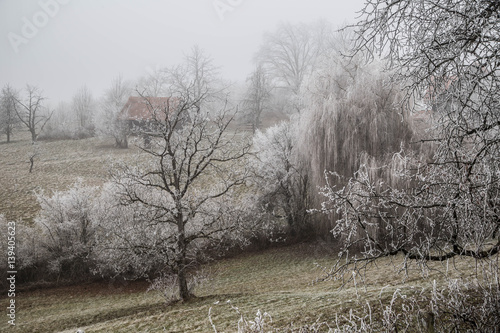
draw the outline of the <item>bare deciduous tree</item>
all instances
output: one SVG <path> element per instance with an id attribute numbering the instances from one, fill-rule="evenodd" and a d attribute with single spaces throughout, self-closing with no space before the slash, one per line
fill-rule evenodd
<path id="1" fill-rule="evenodd" d="M 213 239 L 221 239 L 229 232 L 237 229 L 241 216 L 230 214 L 238 206 L 230 203 L 238 197 L 236 189 L 245 183 L 247 176 L 242 160 L 249 151 L 249 144 L 242 138 L 228 132 L 228 126 L 232 119 L 231 113 L 223 107 L 216 115 L 206 107 L 211 92 L 210 87 L 198 84 L 205 83 L 198 70 L 191 67 L 193 63 L 171 69 L 170 96 L 168 101 L 142 96 L 143 101 L 151 115 L 151 120 L 145 129 L 152 138 L 150 144 L 139 146 L 145 155 L 142 159 L 145 163 L 139 166 L 123 165 L 113 172 L 115 181 L 118 186 L 122 203 L 127 206 L 136 207 L 136 222 L 140 221 L 141 233 L 149 233 L 150 237 L 135 237 L 138 233 L 122 234 L 117 238 L 126 240 L 122 245 L 116 246 L 114 250 L 124 249 L 134 255 L 154 256 L 160 264 L 176 273 L 180 299 L 187 300 L 192 296 L 187 284 L 188 270 L 199 246 Z M 111 232 L 117 234 L 126 229 L 114 226 Z M 124 267 L 128 267 L 129 263 L 124 263 Z"/>
<path id="2" fill-rule="evenodd" d="M 202 105 L 209 106 L 217 101 L 227 104 L 227 90 L 228 86 L 220 76 L 217 66 L 213 63 L 213 59 L 199 46 L 195 45 L 185 57 L 185 62 L 181 66 L 167 70 L 171 86 L 167 91 L 174 89 L 177 91 L 190 91 L 194 100 L 198 100 L 198 106 L 201 107 Z M 186 75 L 190 80 L 185 80 Z M 215 105 L 221 105 L 216 102 Z"/>
<path id="3" fill-rule="evenodd" d="M 193 98 L 208 106 L 215 101 L 226 103 L 227 99 L 226 93 L 228 86 L 219 75 L 218 67 L 214 65 L 212 58 L 208 56 L 204 50 L 195 44 L 187 55 L 186 53 L 184 63 L 172 68 L 157 68 L 153 70 L 140 80 L 137 89 L 141 95 L 151 97 L 170 97 L 174 88 L 178 91 L 189 91 L 193 94 Z M 182 77 L 188 75 L 192 81 L 187 81 Z"/>
<path id="4" fill-rule="evenodd" d="M 10 142 L 13 131 L 19 123 L 19 118 L 17 117 L 15 109 L 16 109 L 15 103 L 17 103 L 18 93 L 8 84 L 2 88 L 0 99 L 0 131 L 6 135 L 8 144 Z"/>
<path id="5" fill-rule="evenodd" d="M 299 24 L 295 25 L 288 23 L 281 24 L 274 33 L 269 33 L 265 36 L 264 43 L 256 57 L 257 62 L 264 65 L 270 72 L 273 77 L 278 81 L 279 85 L 289 90 L 294 94 L 298 94 L 302 83 L 305 77 L 311 73 L 315 66 L 318 57 L 326 46 L 326 42 L 331 33 L 331 28 L 324 22 L 319 22 L 314 24 Z"/>
<path id="6" fill-rule="evenodd" d="M 146 75 L 140 79 L 138 85 L 143 94 L 152 97 L 164 97 L 166 93 L 165 89 L 167 88 L 168 83 L 167 79 L 168 74 L 165 68 L 158 67 L 153 69 L 150 69 Z"/>
<path id="7" fill-rule="evenodd" d="M 96 125 L 97 129 L 106 135 L 111 135 L 115 140 L 116 146 L 120 148 L 128 148 L 128 141 L 127 137 L 129 129 L 123 122 L 119 121 L 118 117 L 120 112 L 126 103 L 132 92 L 131 84 L 123 79 L 121 75 L 113 80 L 110 86 L 106 91 L 101 104 L 101 111 L 98 115 Z"/>
<path id="8" fill-rule="evenodd" d="M 73 109 L 75 113 L 78 124 L 80 131 L 93 132 L 94 126 L 94 102 L 91 91 L 86 86 L 82 86 L 76 93 L 73 97 Z"/>
<path id="9" fill-rule="evenodd" d="M 51 117 L 52 113 L 47 110 L 43 104 L 45 98 L 39 88 L 35 86 L 27 85 L 26 88 L 26 96 L 24 99 L 18 98 L 16 100 L 15 107 L 16 113 L 21 122 L 26 126 L 31 134 L 32 142 L 36 142 L 38 136 Z"/>
<path id="10" fill-rule="evenodd" d="M 243 103 L 247 110 L 246 112 L 252 126 L 252 132 L 254 133 L 260 126 L 260 119 L 261 115 L 269 106 L 269 101 L 271 97 L 271 93 L 272 89 L 269 78 L 262 65 L 258 65 L 254 72 L 247 79 L 249 85 Z"/>

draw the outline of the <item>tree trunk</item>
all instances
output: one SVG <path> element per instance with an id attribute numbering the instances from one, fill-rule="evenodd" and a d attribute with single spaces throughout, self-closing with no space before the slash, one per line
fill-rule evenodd
<path id="1" fill-rule="evenodd" d="M 30 163 L 29 173 L 33 173 L 32 172 L 34 166 L 34 163 L 35 155 L 32 155 L 29 157 Z"/>
<path id="2" fill-rule="evenodd" d="M 118 124 L 118 128 L 119 132 L 115 135 L 115 139 L 118 147 L 121 148 L 128 148 L 128 140 L 127 135 L 128 131 L 127 129 L 129 125 L 128 123 L 120 122 Z"/>
<path id="3" fill-rule="evenodd" d="M 189 300 L 191 295 L 189 291 L 187 283 L 186 268 L 186 253 L 187 245 L 185 239 L 185 234 L 184 221 L 182 213 L 181 213 L 176 216 L 177 221 L 178 231 L 177 248 L 178 252 L 177 257 L 177 274 L 180 300 L 185 301 Z M 177 205 L 178 209 L 183 209 L 178 205 Z"/>
<path id="4" fill-rule="evenodd" d="M 293 215 L 292 212 L 289 212 L 285 215 L 287 215 L 287 220 L 290 232 L 290 236 L 292 237 L 296 237 L 298 229 Z"/>
<path id="5" fill-rule="evenodd" d="M 179 296 L 181 301 L 186 301 L 190 299 L 191 295 L 188 288 L 185 268 L 185 260 L 183 260 L 184 262 L 182 262 L 178 263 L 178 273 L 177 271 L 178 278 Z"/>
<path id="6" fill-rule="evenodd" d="M 125 149 L 128 148 L 128 140 L 126 135 L 115 136 L 115 143 L 116 147 Z"/>

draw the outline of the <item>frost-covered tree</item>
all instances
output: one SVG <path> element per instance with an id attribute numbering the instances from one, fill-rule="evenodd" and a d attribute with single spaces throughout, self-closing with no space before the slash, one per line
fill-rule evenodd
<path id="1" fill-rule="evenodd" d="M 115 77 L 109 87 L 105 92 L 100 104 L 100 111 L 97 116 L 96 127 L 102 134 L 112 136 L 115 140 L 116 146 L 120 148 L 128 148 L 128 141 L 127 137 L 129 129 L 127 127 L 124 123 L 119 121 L 118 117 L 120 112 L 126 103 L 132 92 L 131 84 L 127 81 L 125 81 L 121 75 Z"/>
<path id="2" fill-rule="evenodd" d="M 498 52 L 500 28 L 499 17 L 500 3 L 494 0 L 457 2 L 449 0 L 444 1 L 427 0 L 416 3 L 411 1 L 369 1 L 364 10 L 365 16 L 357 25 L 358 38 L 356 48 L 358 52 L 369 49 L 369 54 L 388 54 L 390 68 L 395 71 L 395 78 L 404 83 L 410 96 L 421 100 L 433 109 L 438 129 L 432 139 L 440 143 L 440 153 L 436 159 L 443 163 L 458 163 L 458 168 L 471 166 L 485 158 L 496 155 L 498 144 L 500 86 Z M 454 153 L 466 148 L 471 154 L 464 159 Z"/>
<path id="3" fill-rule="evenodd" d="M 218 67 L 214 63 L 213 58 L 208 55 L 205 50 L 196 45 L 191 48 L 190 52 L 185 55 L 184 63 L 176 67 L 170 68 L 166 70 L 168 77 L 169 87 L 166 91 L 168 97 L 179 92 L 188 92 L 192 96 L 192 100 L 196 101 L 196 107 L 203 107 L 207 110 L 214 112 L 214 116 L 218 114 L 220 109 L 225 107 L 229 104 L 228 95 L 228 89 L 229 85 L 221 78 Z"/>
<path id="4" fill-rule="evenodd" d="M 157 67 L 153 69 L 149 69 L 147 74 L 140 78 L 137 85 L 144 95 L 152 97 L 165 97 L 167 85 L 168 85 L 168 73 L 166 69 L 167 68 Z"/>
<path id="5" fill-rule="evenodd" d="M 224 103 L 228 102 L 227 97 L 228 85 L 220 76 L 218 68 L 214 63 L 213 59 L 199 46 L 195 45 L 191 49 L 184 57 L 184 62 L 178 66 L 168 67 L 158 67 L 150 71 L 147 75 L 140 79 L 136 89 L 141 95 L 149 97 L 170 97 L 173 90 L 180 91 L 185 91 L 189 90 L 192 95 L 194 100 L 198 100 L 201 107 L 202 102 L 207 107 L 212 107 L 212 104 L 220 106 L 220 104 L 213 104 L 214 100 Z M 188 76 L 189 80 L 185 80 L 184 76 Z"/>
<path id="6" fill-rule="evenodd" d="M 95 103 L 91 92 L 86 86 L 82 86 L 74 95 L 72 101 L 73 110 L 76 116 L 76 117 L 80 131 L 83 131 L 92 134 L 95 127 L 94 123 L 95 111 Z"/>
<path id="7" fill-rule="evenodd" d="M 312 199 L 318 207 L 324 199 L 316 190 L 325 184 L 324 170 L 335 172 L 347 178 L 351 177 L 362 164 L 370 160 L 373 165 L 383 166 L 390 156 L 409 144 L 413 134 L 408 116 L 401 105 L 402 92 L 399 87 L 391 82 L 388 74 L 382 72 L 384 62 L 380 61 L 367 65 L 357 57 L 349 59 L 342 56 L 341 52 L 345 52 L 351 44 L 350 34 L 337 35 L 337 50 L 333 50 L 321 59 L 317 69 L 305 87 L 303 97 L 307 106 L 301 117 L 299 135 L 301 161 L 307 165 L 310 178 Z M 323 221 L 318 227 L 324 231 L 331 229 L 331 220 L 315 216 Z M 337 179 L 333 185 L 338 185 L 341 180 Z"/>
<path id="8" fill-rule="evenodd" d="M 171 69 L 168 90 L 170 98 L 166 100 L 141 96 L 151 118 L 146 130 L 151 137 L 150 143 L 140 146 L 142 163 L 137 165 L 123 164 L 114 168 L 113 178 L 120 195 L 121 203 L 126 207 L 134 207 L 134 222 L 139 230 L 135 233 L 123 233 L 128 227 L 117 224 L 110 231 L 116 241 L 123 241 L 121 245 L 110 246 L 110 250 L 129 254 L 121 258 L 136 257 L 153 258 L 164 267 L 170 269 L 177 277 L 180 299 L 187 300 L 191 295 L 187 282 L 187 274 L 199 246 L 215 240 L 219 241 L 232 231 L 238 229 L 242 215 L 233 213 L 237 208 L 238 188 L 245 184 L 248 177 L 243 160 L 249 151 L 250 145 L 241 137 L 228 131 L 228 126 L 233 117 L 231 112 L 224 106 L 216 113 L 209 107 L 212 87 L 207 80 L 202 80 L 201 72 L 192 67 L 200 61 L 191 62 L 189 57 L 185 64 Z M 130 261 L 115 261 L 118 270 L 129 267 Z M 209 60 L 198 59 L 204 63 Z"/>
<path id="9" fill-rule="evenodd" d="M 393 78 L 406 88 L 408 105 L 416 101 L 427 106 L 433 118 L 434 129 L 423 142 L 432 142 L 434 154 L 429 159 L 411 151 L 405 151 L 396 155 L 388 165 L 392 169 L 397 185 L 383 183 L 373 175 L 373 168 L 363 165 L 344 188 L 335 188 L 329 184 L 324 190 L 327 199 L 323 210 L 339 212 L 341 217 L 335 225 L 334 232 L 345 236 L 343 255 L 357 243 L 363 244 L 362 257 L 352 258 L 337 266 L 335 272 L 345 273 L 349 264 L 368 263 L 378 257 L 402 254 L 406 262 L 413 259 L 423 262 L 430 260 L 443 261 L 460 255 L 479 259 L 487 259 L 499 253 L 500 145 L 500 78 L 498 50 L 500 46 L 499 1 L 383 1 L 371 0 L 366 3 L 362 19 L 356 26 L 358 36 L 355 53 L 368 55 L 369 60 L 380 54 L 388 56 L 388 67 L 395 72 Z M 376 237 L 374 225 L 387 231 L 386 237 Z M 350 236 L 360 231 L 361 239 Z"/>
<path id="10" fill-rule="evenodd" d="M 51 117 L 52 113 L 45 107 L 44 102 L 45 98 L 39 88 L 35 86 L 27 85 L 25 90 L 26 94 L 24 97 L 16 98 L 15 108 L 16 114 L 20 120 L 27 128 L 31 134 L 32 142 L 36 142 L 38 136 Z"/>
<path id="11" fill-rule="evenodd" d="M 18 93 L 8 84 L 2 88 L 0 96 L 0 132 L 6 135 L 7 143 L 9 143 L 13 132 L 15 128 L 19 125 L 19 119 L 16 114 L 15 109 L 15 104 L 18 97 Z"/>
<path id="12" fill-rule="evenodd" d="M 252 74 L 247 78 L 248 86 L 243 102 L 243 103 L 247 117 L 252 126 L 252 132 L 254 133 L 260 126 L 260 121 L 262 113 L 270 108 L 270 103 L 272 87 L 269 76 L 266 72 L 262 65 L 258 65 Z"/>
<path id="13" fill-rule="evenodd" d="M 286 221 L 290 234 L 294 236 L 309 231 L 307 211 L 309 207 L 309 192 L 308 176 L 297 157 L 297 126 L 295 122 L 282 122 L 267 129 L 263 132 L 257 131 L 254 136 L 253 145 L 257 159 L 256 164 L 257 178 L 261 181 L 260 186 L 262 194 L 262 199 L 265 209 L 275 217 L 282 217 Z"/>
<path id="14" fill-rule="evenodd" d="M 257 54 L 256 59 L 258 63 L 263 65 L 277 81 L 278 85 L 290 91 L 293 95 L 297 95 L 304 80 L 314 69 L 318 58 L 327 46 L 327 41 L 331 34 L 331 27 L 323 21 L 310 24 L 299 24 L 283 23 L 279 25 L 275 31 L 264 36 L 264 42 Z"/>
<path id="15" fill-rule="evenodd" d="M 80 129 L 75 113 L 73 112 L 71 103 L 61 101 L 54 110 L 52 115 L 50 119 L 47 123 L 44 129 L 44 133 L 41 135 L 41 139 L 49 138 L 52 139 L 75 139 L 80 138 L 84 134 Z"/>
<path id="16" fill-rule="evenodd" d="M 36 195 L 41 208 L 39 215 L 34 219 L 35 228 L 42 231 L 38 240 L 46 254 L 46 260 L 50 271 L 76 279 L 81 276 L 88 276 L 92 265 L 92 252 L 95 245 L 95 235 L 99 221 L 99 214 L 97 208 L 99 203 L 96 199 L 99 194 L 99 188 L 84 186 L 81 181 L 66 191 L 57 191 L 50 195 L 40 193 Z"/>

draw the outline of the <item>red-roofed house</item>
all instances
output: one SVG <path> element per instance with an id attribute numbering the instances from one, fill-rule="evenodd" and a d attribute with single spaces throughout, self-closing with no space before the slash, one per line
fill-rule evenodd
<path id="1" fill-rule="evenodd" d="M 157 122 L 165 121 L 167 112 L 174 109 L 178 103 L 178 99 L 167 97 L 147 97 L 131 96 L 126 103 L 120 112 L 118 119 L 122 121 L 127 121 L 132 126 L 141 126 L 146 123 L 154 121 Z"/>
<path id="2" fill-rule="evenodd" d="M 146 143 L 150 140 L 149 136 L 155 132 L 161 123 L 165 123 L 168 119 L 168 115 L 173 113 L 179 105 L 179 98 L 163 97 L 152 97 L 130 96 L 128 100 L 118 115 L 117 120 L 122 123 L 120 127 L 124 129 L 124 135 L 125 139 L 124 146 L 127 147 L 128 143 L 126 138 L 128 134 L 139 133 L 144 136 Z M 181 127 L 184 124 L 180 123 Z"/>

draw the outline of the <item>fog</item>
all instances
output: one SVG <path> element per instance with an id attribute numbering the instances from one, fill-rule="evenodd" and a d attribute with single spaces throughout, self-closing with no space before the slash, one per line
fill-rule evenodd
<path id="1" fill-rule="evenodd" d="M 39 86 L 52 105 L 61 100 L 69 100 L 82 84 L 88 86 L 94 96 L 99 97 L 114 77 L 120 74 L 125 78 L 133 80 L 159 67 L 178 64 L 193 45 L 198 45 L 212 56 L 222 75 L 228 80 L 241 81 L 252 71 L 252 58 L 262 41 L 263 33 L 274 30 L 280 22 L 310 22 L 322 18 L 337 26 L 354 21 L 357 12 L 362 6 L 362 0 L 349 1 L 331 0 L 292 1 L 278 0 L 271 1 L 259 0 L 193 0 L 189 1 L 121 0 L 0 0 L 0 87 L 8 83 L 20 90 L 28 83 Z"/>

